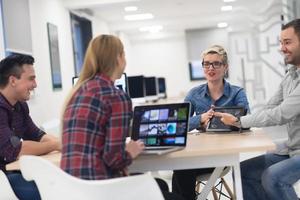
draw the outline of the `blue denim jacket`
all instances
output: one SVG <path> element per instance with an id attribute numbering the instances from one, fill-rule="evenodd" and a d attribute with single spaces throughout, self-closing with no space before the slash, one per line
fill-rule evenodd
<path id="1" fill-rule="evenodd" d="M 200 127 L 201 114 L 202 114 L 208 111 L 211 107 L 211 105 L 214 105 L 218 107 L 221 106 L 243 106 L 249 113 L 249 105 L 245 92 L 243 88 L 237 86 L 231 85 L 226 81 L 224 79 L 224 91 L 222 96 L 216 101 L 213 100 L 210 96 L 207 83 L 205 84 L 200 85 L 190 90 L 186 97 L 184 101 L 192 103 L 191 104 L 191 116 L 189 124 L 189 130 L 192 130 Z"/>

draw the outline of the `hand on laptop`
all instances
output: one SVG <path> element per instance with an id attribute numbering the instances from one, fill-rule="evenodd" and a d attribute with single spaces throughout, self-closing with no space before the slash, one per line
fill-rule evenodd
<path id="1" fill-rule="evenodd" d="M 238 118 L 232 115 L 233 114 L 218 112 L 214 112 L 214 116 L 220 117 L 222 122 L 227 125 L 230 125 L 235 126 L 236 122 L 237 122 Z"/>
<path id="2" fill-rule="evenodd" d="M 137 157 L 144 149 L 145 147 L 144 143 L 140 140 L 134 141 L 135 140 L 130 140 L 126 145 L 126 151 L 130 154 L 133 159 Z"/>

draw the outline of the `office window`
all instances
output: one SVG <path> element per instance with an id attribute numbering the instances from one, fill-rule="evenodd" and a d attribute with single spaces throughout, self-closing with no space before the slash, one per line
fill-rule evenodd
<path id="1" fill-rule="evenodd" d="M 2 0 L 2 12 L 3 22 L 4 46 L 6 55 L 13 53 L 17 53 L 31 55 L 32 53 L 32 48 L 31 27 L 30 23 L 29 0 Z"/>
<path id="2" fill-rule="evenodd" d="M 72 33 L 73 47 L 74 61 L 75 67 L 74 65 L 75 71 L 75 76 L 79 76 L 82 66 L 84 59 L 85 53 L 90 40 L 92 39 L 92 29 L 91 22 L 87 19 L 76 15 L 71 13 L 70 15 L 71 19 L 71 27 Z"/>

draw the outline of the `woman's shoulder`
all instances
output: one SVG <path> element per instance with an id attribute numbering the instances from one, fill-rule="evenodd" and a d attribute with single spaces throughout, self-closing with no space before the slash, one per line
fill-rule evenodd
<path id="1" fill-rule="evenodd" d="M 202 84 L 197 86 L 196 86 L 192 88 L 189 92 L 190 93 L 198 93 L 206 90 L 207 86 L 207 84 Z"/>
<path id="2" fill-rule="evenodd" d="M 228 87 L 233 91 L 237 91 L 236 92 L 243 90 L 243 87 L 238 86 L 230 83 L 226 81 L 225 82 L 225 88 Z"/>

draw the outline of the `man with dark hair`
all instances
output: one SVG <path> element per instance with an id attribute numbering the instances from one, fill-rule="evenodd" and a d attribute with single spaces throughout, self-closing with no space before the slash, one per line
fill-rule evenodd
<path id="1" fill-rule="evenodd" d="M 244 116 L 239 119 L 229 114 L 215 112 L 214 115 L 219 116 L 225 124 L 232 125 L 239 127 L 260 127 L 286 124 L 288 135 L 288 140 L 284 143 L 278 146 L 275 152 L 262 155 L 245 161 L 241 163 L 241 171 L 244 200 L 264 200 L 268 199 L 277 200 L 299 200 L 292 185 L 300 179 L 300 19 L 295 19 L 282 27 L 281 36 L 281 50 L 284 55 L 285 62 L 292 65 L 284 78 L 280 84 L 279 88 L 275 94 L 263 109 L 250 115 Z"/>
<path id="2" fill-rule="evenodd" d="M 21 200 L 33 200 L 40 199 L 38 191 L 34 182 L 28 182 L 24 180 L 20 172 L 11 172 L 5 171 L 5 165 L 16 160 L 22 155 L 39 155 L 46 154 L 52 151 L 61 150 L 61 145 L 57 138 L 47 134 L 36 126 L 29 115 L 29 109 L 26 102 L 30 97 L 30 92 L 37 86 L 35 72 L 33 67 L 34 59 L 32 56 L 22 55 L 11 55 L 0 61 L 0 143 L 0 169 L 5 172 L 16 195 Z"/>

